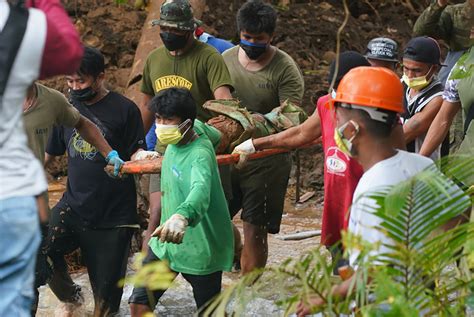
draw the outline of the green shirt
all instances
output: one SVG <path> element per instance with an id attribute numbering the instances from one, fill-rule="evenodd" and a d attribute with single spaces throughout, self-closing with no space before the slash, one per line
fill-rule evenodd
<path id="1" fill-rule="evenodd" d="M 203 133 L 194 141 L 185 145 L 168 145 L 163 159 L 161 175 L 162 205 L 161 225 L 175 213 L 183 215 L 189 221 L 189 228 L 187 226 L 182 244 L 164 243 L 155 238 L 151 239 L 149 245 L 158 258 L 169 261 L 171 269 L 177 272 L 198 275 L 205 275 L 220 271 L 230 271 L 233 260 L 233 234 L 229 212 L 220 179 L 213 145 L 208 136 L 214 141 L 219 138 L 219 132 L 214 128 L 203 124 L 196 120 L 195 124 Z"/>
<path id="2" fill-rule="evenodd" d="M 231 75 L 234 89 L 233 95 L 241 101 L 241 104 L 251 111 L 258 112 L 264 114 L 268 113 L 274 108 L 280 106 L 281 103 L 288 99 L 296 104 L 300 104 L 303 96 L 304 88 L 304 83 L 302 74 L 294 60 L 286 53 L 277 48 L 274 56 L 268 65 L 258 71 L 249 71 L 244 68 L 238 60 L 238 55 L 239 47 L 237 46 L 223 53 L 224 59 Z"/>
<path id="3" fill-rule="evenodd" d="M 189 89 L 198 107 L 198 119 L 205 121 L 212 117 L 210 113 L 204 110 L 201 106 L 208 100 L 214 99 L 214 91 L 218 88 L 226 85 L 232 87 L 230 75 L 221 55 L 212 47 L 196 40 L 190 48 L 183 54 L 178 56 L 174 56 L 163 46 L 152 51 L 148 57 L 143 70 L 143 78 L 141 86 L 141 91 L 146 94 L 153 96 L 161 90 L 172 87 L 183 87 Z"/>
<path id="4" fill-rule="evenodd" d="M 44 161 L 44 155 L 48 140 L 52 130 L 53 125 L 63 125 L 69 127 L 74 127 L 78 122 L 80 118 L 80 114 L 67 100 L 63 94 L 55 90 L 40 84 L 36 83 L 37 96 L 36 103 L 32 108 L 24 113 L 24 124 L 30 149 L 42 164 Z"/>
<path id="5" fill-rule="evenodd" d="M 457 51 L 467 49 L 470 45 L 470 32 L 474 19 L 474 11 L 469 8 L 469 0 L 461 4 L 453 5 L 448 5 L 444 7 L 440 7 L 437 2 L 437 0 L 433 0 L 433 2 L 418 18 L 414 26 L 414 35 L 418 36 L 425 35 L 444 40 L 449 46 L 451 51 Z"/>

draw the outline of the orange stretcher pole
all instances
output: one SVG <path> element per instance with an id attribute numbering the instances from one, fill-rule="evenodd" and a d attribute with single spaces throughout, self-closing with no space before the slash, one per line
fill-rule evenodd
<path id="1" fill-rule="evenodd" d="M 153 174 L 160 173 L 162 164 L 162 157 L 156 159 L 148 160 L 129 161 L 125 162 L 121 169 L 121 174 Z M 252 160 L 266 157 L 277 154 L 290 152 L 292 150 L 280 148 L 276 148 L 274 149 L 269 149 L 256 152 L 247 156 L 246 160 Z M 222 155 L 218 155 L 216 157 L 218 165 L 229 165 L 238 163 L 240 158 L 240 154 L 226 154 Z M 306 148 L 320 143 L 320 138 L 316 141 L 300 148 Z M 111 173 L 113 172 L 113 166 L 106 166 L 106 170 Z"/>

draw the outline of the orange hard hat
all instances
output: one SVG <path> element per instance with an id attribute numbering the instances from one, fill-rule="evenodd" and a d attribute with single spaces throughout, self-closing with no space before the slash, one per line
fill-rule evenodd
<path id="1" fill-rule="evenodd" d="M 393 71 L 382 67 L 370 67 L 365 66 L 352 69 L 343 77 L 337 89 L 335 98 L 330 99 L 330 106 L 333 107 L 338 102 L 387 110 L 399 113 L 404 112 L 403 103 L 403 87 L 399 78 Z"/>

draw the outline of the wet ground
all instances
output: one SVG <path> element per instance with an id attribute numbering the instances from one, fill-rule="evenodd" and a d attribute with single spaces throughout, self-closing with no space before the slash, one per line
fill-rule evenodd
<path id="1" fill-rule="evenodd" d="M 318 194 L 303 204 L 296 206 L 291 198 L 294 194 L 291 186 L 285 206 L 285 213 L 283 217 L 280 235 L 270 235 L 269 240 L 269 264 L 277 264 L 289 257 L 297 257 L 319 244 L 319 236 L 298 241 L 280 240 L 281 236 L 306 231 L 320 229 L 322 208 L 320 195 Z M 160 300 L 155 313 L 162 316 L 191 316 L 196 310 L 191 288 L 182 278 L 178 277 L 172 286 Z M 73 274 L 74 281 L 83 287 L 85 304 L 73 315 L 79 317 L 92 315 L 93 307 L 93 299 L 86 269 Z M 37 316 L 41 317 L 58 316 L 60 304 L 49 288 L 45 286 L 40 289 L 40 301 Z M 270 301 L 259 299 L 248 305 L 248 316 L 275 316 L 282 312 Z M 62 179 L 58 182 L 51 182 L 49 189 L 50 202 L 52 206 L 62 195 L 64 189 L 65 179 Z M 132 285 L 125 285 L 122 301 L 120 316 L 130 316 L 127 302 L 132 290 Z M 224 274 L 223 287 L 230 285 L 239 278 L 239 273 L 232 272 Z M 242 222 L 236 218 L 235 223 L 242 232 Z M 134 274 L 130 264 L 128 274 Z M 128 263 L 133 263 L 132 257 Z"/>

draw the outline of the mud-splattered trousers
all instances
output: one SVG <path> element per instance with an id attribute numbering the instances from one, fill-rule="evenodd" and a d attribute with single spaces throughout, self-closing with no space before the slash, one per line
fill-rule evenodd
<path id="1" fill-rule="evenodd" d="M 46 250 L 53 263 L 53 275 L 49 285 L 57 297 L 64 302 L 77 302 L 80 298 L 80 287 L 75 285 L 68 273 L 64 256 L 80 248 L 83 261 L 88 270 L 89 277 L 95 300 L 95 312 L 100 316 L 107 316 L 118 312 L 123 289 L 117 283 L 125 276 L 131 240 L 134 229 L 129 227 L 95 228 L 84 220 L 65 203 L 62 199 L 52 210 L 46 246 Z"/>

